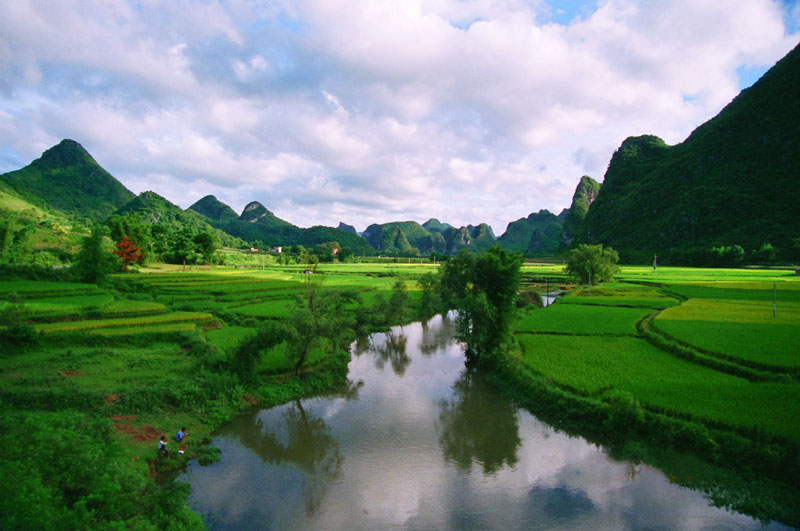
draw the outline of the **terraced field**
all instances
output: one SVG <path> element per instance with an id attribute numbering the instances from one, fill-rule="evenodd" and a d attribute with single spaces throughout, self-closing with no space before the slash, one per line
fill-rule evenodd
<path id="1" fill-rule="evenodd" d="M 593 287 L 575 289 L 549 308 L 527 311 L 515 326 L 523 363 L 557 386 L 602 400 L 611 391 L 626 391 L 646 409 L 728 428 L 743 433 L 763 433 L 800 443 L 800 357 L 800 282 L 791 271 L 715 270 L 660 268 L 655 276 L 650 268 L 623 268 L 616 282 Z M 777 294 L 777 309 L 773 317 L 773 297 Z M 655 320 L 641 320 L 652 313 Z"/>

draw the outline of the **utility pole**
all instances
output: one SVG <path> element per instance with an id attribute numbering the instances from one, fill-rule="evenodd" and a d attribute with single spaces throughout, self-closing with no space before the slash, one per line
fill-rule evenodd
<path id="1" fill-rule="evenodd" d="M 654 255 L 653 268 L 653 274 L 656 275 L 657 273 L 657 255 Z"/>
<path id="2" fill-rule="evenodd" d="M 546 282 L 546 290 L 545 307 L 549 306 L 549 281 L 548 277 L 545 278 Z"/>
<path id="3" fill-rule="evenodd" d="M 774 319 L 776 317 L 777 299 L 776 282 L 773 282 L 773 315 Z"/>

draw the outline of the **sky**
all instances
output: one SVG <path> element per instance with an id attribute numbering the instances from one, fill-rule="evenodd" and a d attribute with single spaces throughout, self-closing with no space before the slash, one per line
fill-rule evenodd
<path id="1" fill-rule="evenodd" d="M 508 223 L 544 208 L 556 213 L 567 207 L 582 174 L 601 181 L 614 151 L 626 137 L 653 133 L 671 144 L 679 143 L 800 42 L 800 2 L 793 0 L 217 0 L 0 0 L 0 173 L 22 168 L 65 137 L 80 142 L 97 162 L 135 193 L 151 190 L 184 208 L 210 193 L 239 212 L 251 201 L 257 200 L 281 218 L 300 226 L 350 224 L 362 231 L 371 223 L 435 218 L 456 226 L 488 222 L 499 237 Z"/>

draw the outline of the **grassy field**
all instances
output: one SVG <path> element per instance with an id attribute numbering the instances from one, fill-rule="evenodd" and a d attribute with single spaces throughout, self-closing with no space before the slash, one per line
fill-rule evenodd
<path id="1" fill-rule="evenodd" d="M 651 268 L 623 267 L 614 282 L 591 288 L 591 296 L 587 287 L 576 288 L 549 308 L 526 311 L 515 327 L 523 363 L 557 386 L 600 399 L 611 390 L 629 391 L 636 400 L 651 410 L 741 431 L 765 433 L 800 444 L 800 426 L 796 421 L 800 413 L 800 280 L 792 271 L 770 270 L 718 270 L 662 267 L 654 274 Z M 662 338 L 654 345 L 637 336 L 636 322 L 651 313 L 656 315 L 649 329 Z M 767 372 L 784 383 L 754 382 L 737 376 L 739 365 L 746 371 L 753 368 Z M 723 361 L 717 365 L 699 362 L 716 358 Z M 777 293 L 778 305 L 773 317 L 773 296 Z M 695 359 L 685 353 L 697 353 Z M 622 334 L 632 337 L 611 337 Z"/>
<path id="2" fill-rule="evenodd" d="M 213 430 L 248 406 L 279 404 L 340 383 L 345 378 L 348 356 L 315 346 L 309 352 L 300 377 L 294 375 L 296 360 L 289 356 L 285 342 L 262 352 L 256 361 L 254 382 L 246 382 L 231 369 L 232 353 L 267 320 L 287 317 L 310 281 L 327 290 L 348 290 L 360 295 L 365 306 L 388 300 L 398 279 L 405 282 L 409 303 L 405 315 L 390 316 L 367 311 L 372 326 L 383 326 L 418 317 L 412 306 L 419 296 L 414 278 L 434 268 L 418 264 L 385 263 L 317 266 L 309 276 L 305 266 L 280 266 L 266 262 L 262 268 L 187 267 L 154 264 L 138 273 L 112 275 L 102 287 L 86 284 L 13 280 L 0 281 L 1 330 L 18 319 L 32 327 L 38 340 L 24 348 L 4 345 L 0 355 L 0 439 L 7 459 L 0 461 L 0 473 L 9 480 L 0 489 L 0 527 L 37 528 L 45 521 L 59 528 L 93 528 L 101 522 L 116 522 L 111 527 L 150 528 L 142 522 L 160 521 L 164 527 L 189 528 L 198 526 L 199 518 L 185 507 L 185 492 L 170 482 L 157 489 L 151 478 L 203 455 Z M 157 458 L 157 441 L 167 435 L 172 452 L 169 459 Z M 187 426 L 190 437 L 179 446 L 172 438 L 179 427 Z M 77 503 L 87 511 L 55 509 Z M 355 312 L 360 304 L 352 304 L 344 310 Z M 246 264 L 246 254 L 235 258 Z"/>

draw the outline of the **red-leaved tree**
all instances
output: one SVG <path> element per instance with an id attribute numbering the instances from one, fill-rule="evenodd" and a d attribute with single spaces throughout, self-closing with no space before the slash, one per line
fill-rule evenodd
<path id="1" fill-rule="evenodd" d="M 123 270 L 127 270 L 130 265 L 134 263 L 138 263 L 143 257 L 140 247 L 136 243 L 129 239 L 126 234 L 121 241 L 115 244 L 116 250 L 112 253 L 118 256 L 122 265 Z"/>

